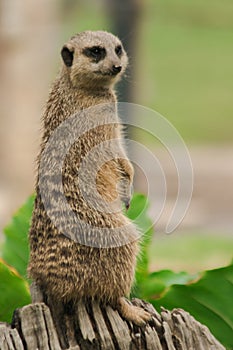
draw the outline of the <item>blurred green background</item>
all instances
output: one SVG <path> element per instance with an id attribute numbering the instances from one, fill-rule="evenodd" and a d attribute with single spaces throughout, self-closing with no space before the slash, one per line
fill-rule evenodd
<path id="1" fill-rule="evenodd" d="M 215 0 L 147 0 L 134 2 L 138 4 L 137 24 L 128 29 L 123 41 L 134 43 L 133 54 L 130 58 L 131 69 L 125 79 L 131 88 L 131 101 L 156 110 L 168 119 L 177 129 L 189 148 L 194 168 L 194 191 L 190 209 L 182 225 L 169 237 L 163 233 L 163 222 L 155 226 L 156 233 L 151 247 L 152 269 L 167 268 L 178 270 L 196 271 L 225 265 L 231 261 L 233 248 L 232 230 L 233 192 L 232 186 L 233 170 L 233 137 L 233 95 L 233 4 L 232 0 L 219 1 Z M 41 1 L 35 4 L 27 0 L 20 8 L 16 5 L 11 5 L 5 0 L 0 0 L 1 10 L 1 41 L 3 49 L 1 55 L 1 85 L 2 107 L 0 119 L 1 126 L 0 163 L 1 168 L 0 183 L 0 192 L 1 228 L 5 225 L 12 213 L 33 190 L 34 174 L 34 161 L 38 148 L 41 111 L 47 96 L 50 84 L 58 70 L 60 49 L 65 41 L 74 33 L 89 29 L 94 30 L 101 29 L 113 31 L 114 11 L 109 16 L 109 4 L 113 1 Z M 148 144 L 164 166 L 168 182 L 168 201 L 170 206 L 174 203 L 177 189 L 177 175 L 158 144 L 149 140 Z M 135 190 L 144 190 L 144 182 L 139 177 Z M 128 1 L 119 1 L 123 14 Z M 156 203 L 156 198 L 152 198 L 151 211 Z M 147 146 L 147 137 L 143 139 Z"/>

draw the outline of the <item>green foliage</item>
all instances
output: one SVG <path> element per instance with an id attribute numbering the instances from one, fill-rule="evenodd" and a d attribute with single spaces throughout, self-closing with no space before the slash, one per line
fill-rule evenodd
<path id="1" fill-rule="evenodd" d="M 171 285 L 181 285 L 185 284 L 190 283 L 197 278 L 197 275 L 193 276 L 185 272 L 181 272 L 177 273 L 169 270 L 160 270 L 162 271 L 155 272 L 148 274 L 146 282 L 144 285 L 143 292 L 141 298 L 149 300 L 152 300 L 157 299 L 163 296 Z"/>
<path id="2" fill-rule="evenodd" d="M 143 285 L 145 279 L 146 279 L 149 272 L 149 252 L 148 252 L 152 237 L 153 233 L 153 224 L 147 213 L 149 204 L 147 199 L 144 195 L 135 193 L 132 199 L 130 207 L 127 213 L 127 215 L 137 226 L 142 234 L 141 247 L 141 252 L 138 261 L 137 269 L 136 274 L 136 279 L 138 283 L 137 286 L 137 290 L 136 294 L 138 295 L 142 293 L 141 288 Z"/>
<path id="3" fill-rule="evenodd" d="M 34 196 L 30 196 L 26 202 L 16 213 L 13 217 L 10 223 L 4 228 L 5 240 L 2 250 L 1 256 L 7 263 L 16 269 L 21 276 L 26 277 L 26 271 L 28 260 L 29 253 L 28 240 L 27 236 L 30 224 L 34 200 Z"/>
<path id="4" fill-rule="evenodd" d="M 30 303 L 30 296 L 29 291 L 28 284 L 25 279 L 20 276 L 15 269 L 9 266 L 0 258 L 0 321 L 11 322 L 13 311 L 17 308 Z"/>
<path id="5" fill-rule="evenodd" d="M 0 259 L 0 320 L 3 321 L 10 322 L 12 317 L 13 311 L 17 308 L 30 303 L 30 298 L 28 281 L 26 279 L 26 271 L 29 253 L 28 242 L 27 238 L 34 201 L 34 196 L 31 196 L 23 206 L 18 211 L 13 217 L 10 223 L 4 228 L 5 239 L 0 252 L 2 259 Z"/>
<path id="6" fill-rule="evenodd" d="M 158 309 L 162 306 L 169 309 L 178 308 L 182 308 L 186 310 L 202 323 L 208 326 L 210 330 L 220 342 L 229 348 L 233 348 L 233 310 L 232 306 L 233 286 L 233 265 L 230 266 L 203 272 L 198 280 L 192 280 L 185 275 L 176 281 L 176 276 L 170 270 L 168 274 L 170 276 L 168 280 L 164 279 L 163 273 L 167 274 L 167 271 L 161 271 L 156 274 L 159 281 L 165 282 L 165 288 L 159 293 L 155 294 L 151 294 L 146 298 Z M 174 276 L 174 284 L 170 283 Z"/>
<path id="7" fill-rule="evenodd" d="M 209 327 L 211 331 L 221 343 L 230 349 L 233 345 L 232 337 L 233 331 L 233 311 L 232 306 L 233 284 L 233 265 L 192 275 L 185 272 L 181 272 L 177 273 L 169 270 L 163 270 L 151 273 L 149 269 L 149 247 L 151 243 L 153 233 L 152 222 L 148 215 L 148 200 L 143 194 L 135 194 L 132 200 L 130 208 L 126 215 L 137 224 L 142 233 L 141 246 L 141 254 L 138 263 L 136 274 L 136 284 L 133 295 L 148 300 L 158 309 L 162 306 L 169 309 L 178 308 L 182 308 L 189 312 L 199 321 Z M 14 216 L 11 222 L 4 230 L 6 238 L 1 250 L 0 269 L 0 320 L 10 322 L 14 309 L 22 306 L 30 302 L 28 283 L 25 277 L 28 258 L 28 242 L 27 237 L 34 200 L 34 196 L 31 196 L 28 200 L 19 210 Z"/>

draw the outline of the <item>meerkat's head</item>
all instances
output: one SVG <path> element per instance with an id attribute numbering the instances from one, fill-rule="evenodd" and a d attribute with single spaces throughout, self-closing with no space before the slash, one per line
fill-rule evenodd
<path id="1" fill-rule="evenodd" d="M 65 69 L 70 78 L 73 87 L 82 87 L 93 88 L 102 86 L 107 87 L 116 83 L 124 72 L 127 66 L 128 60 L 127 55 L 120 40 L 115 36 L 107 32 L 101 31 L 86 31 L 73 36 L 63 47 L 61 53 L 64 65 L 63 69 Z"/>

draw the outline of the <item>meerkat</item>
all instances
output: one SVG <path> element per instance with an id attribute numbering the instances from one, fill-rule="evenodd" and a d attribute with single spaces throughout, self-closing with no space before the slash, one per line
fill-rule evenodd
<path id="1" fill-rule="evenodd" d="M 87 301 L 91 299 L 109 305 L 118 310 L 122 317 L 140 326 L 145 324 L 151 317 L 146 311 L 127 302 L 134 280 L 136 261 L 139 250 L 139 237 L 136 227 L 123 215 L 122 202 L 128 207 L 130 200 L 130 189 L 133 179 L 133 168 L 125 152 L 122 140 L 122 134 L 116 108 L 117 99 L 113 87 L 125 71 L 128 61 L 127 55 L 120 40 L 115 36 L 105 31 L 86 31 L 73 36 L 61 49 L 62 67 L 52 86 L 43 116 L 43 132 L 40 151 L 38 158 L 38 173 L 36 185 L 36 196 L 29 235 L 30 247 L 30 257 L 28 273 L 39 293 L 34 293 L 33 302 L 52 300 L 56 303 L 71 304 L 75 307 L 79 300 Z M 86 130 L 78 139 L 73 142 L 66 155 L 62 164 L 62 193 L 57 184 L 57 178 L 54 174 L 54 159 L 59 157 L 60 142 L 51 147 L 50 154 L 46 148 L 56 130 L 72 116 L 71 127 L 67 139 L 86 123 Z M 82 163 L 94 148 L 96 153 L 92 160 L 93 167 L 97 166 L 94 159 L 102 158 L 96 173 L 95 181 L 97 197 L 91 206 L 84 196 L 91 198 L 94 190 L 88 182 L 93 170 L 91 166 L 84 170 L 84 184 L 81 192 L 79 176 Z M 98 194 L 109 207 L 113 202 L 117 210 L 106 212 L 98 208 Z M 107 149 L 108 156 L 101 158 L 101 144 L 110 142 L 114 140 L 114 147 Z M 80 226 L 70 219 L 74 214 L 78 221 L 87 225 Z M 63 208 L 63 194 L 71 212 Z M 47 181 L 48 187 L 42 196 L 43 181 Z M 46 200 L 55 203 L 51 209 L 46 207 Z M 105 124 L 104 119 L 111 115 L 111 121 Z M 79 236 L 78 240 L 73 239 L 72 231 Z M 46 164 L 44 172 L 41 171 L 42 161 Z M 60 219 L 61 224 L 57 224 Z"/>

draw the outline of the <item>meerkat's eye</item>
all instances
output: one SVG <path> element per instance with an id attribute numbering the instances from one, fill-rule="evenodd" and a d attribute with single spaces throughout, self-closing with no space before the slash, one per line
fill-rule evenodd
<path id="1" fill-rule="evenodd" d="M 123 46 L 119 45 L 115 48 L 115 51 L 118 57 L 119 56 L 120 57 L 121 56 L 123 52 L 122 47 Z"/>
<path id="2" fill-rule="evenodd" d="M 83 52 L 85 56 L 92 58 L 97 62 L 98 62 L 106 57 L 106 52 L 105 48 L 98 46 L 92 46 L 94 47 L 89 47 L 84 49 Z"/>

